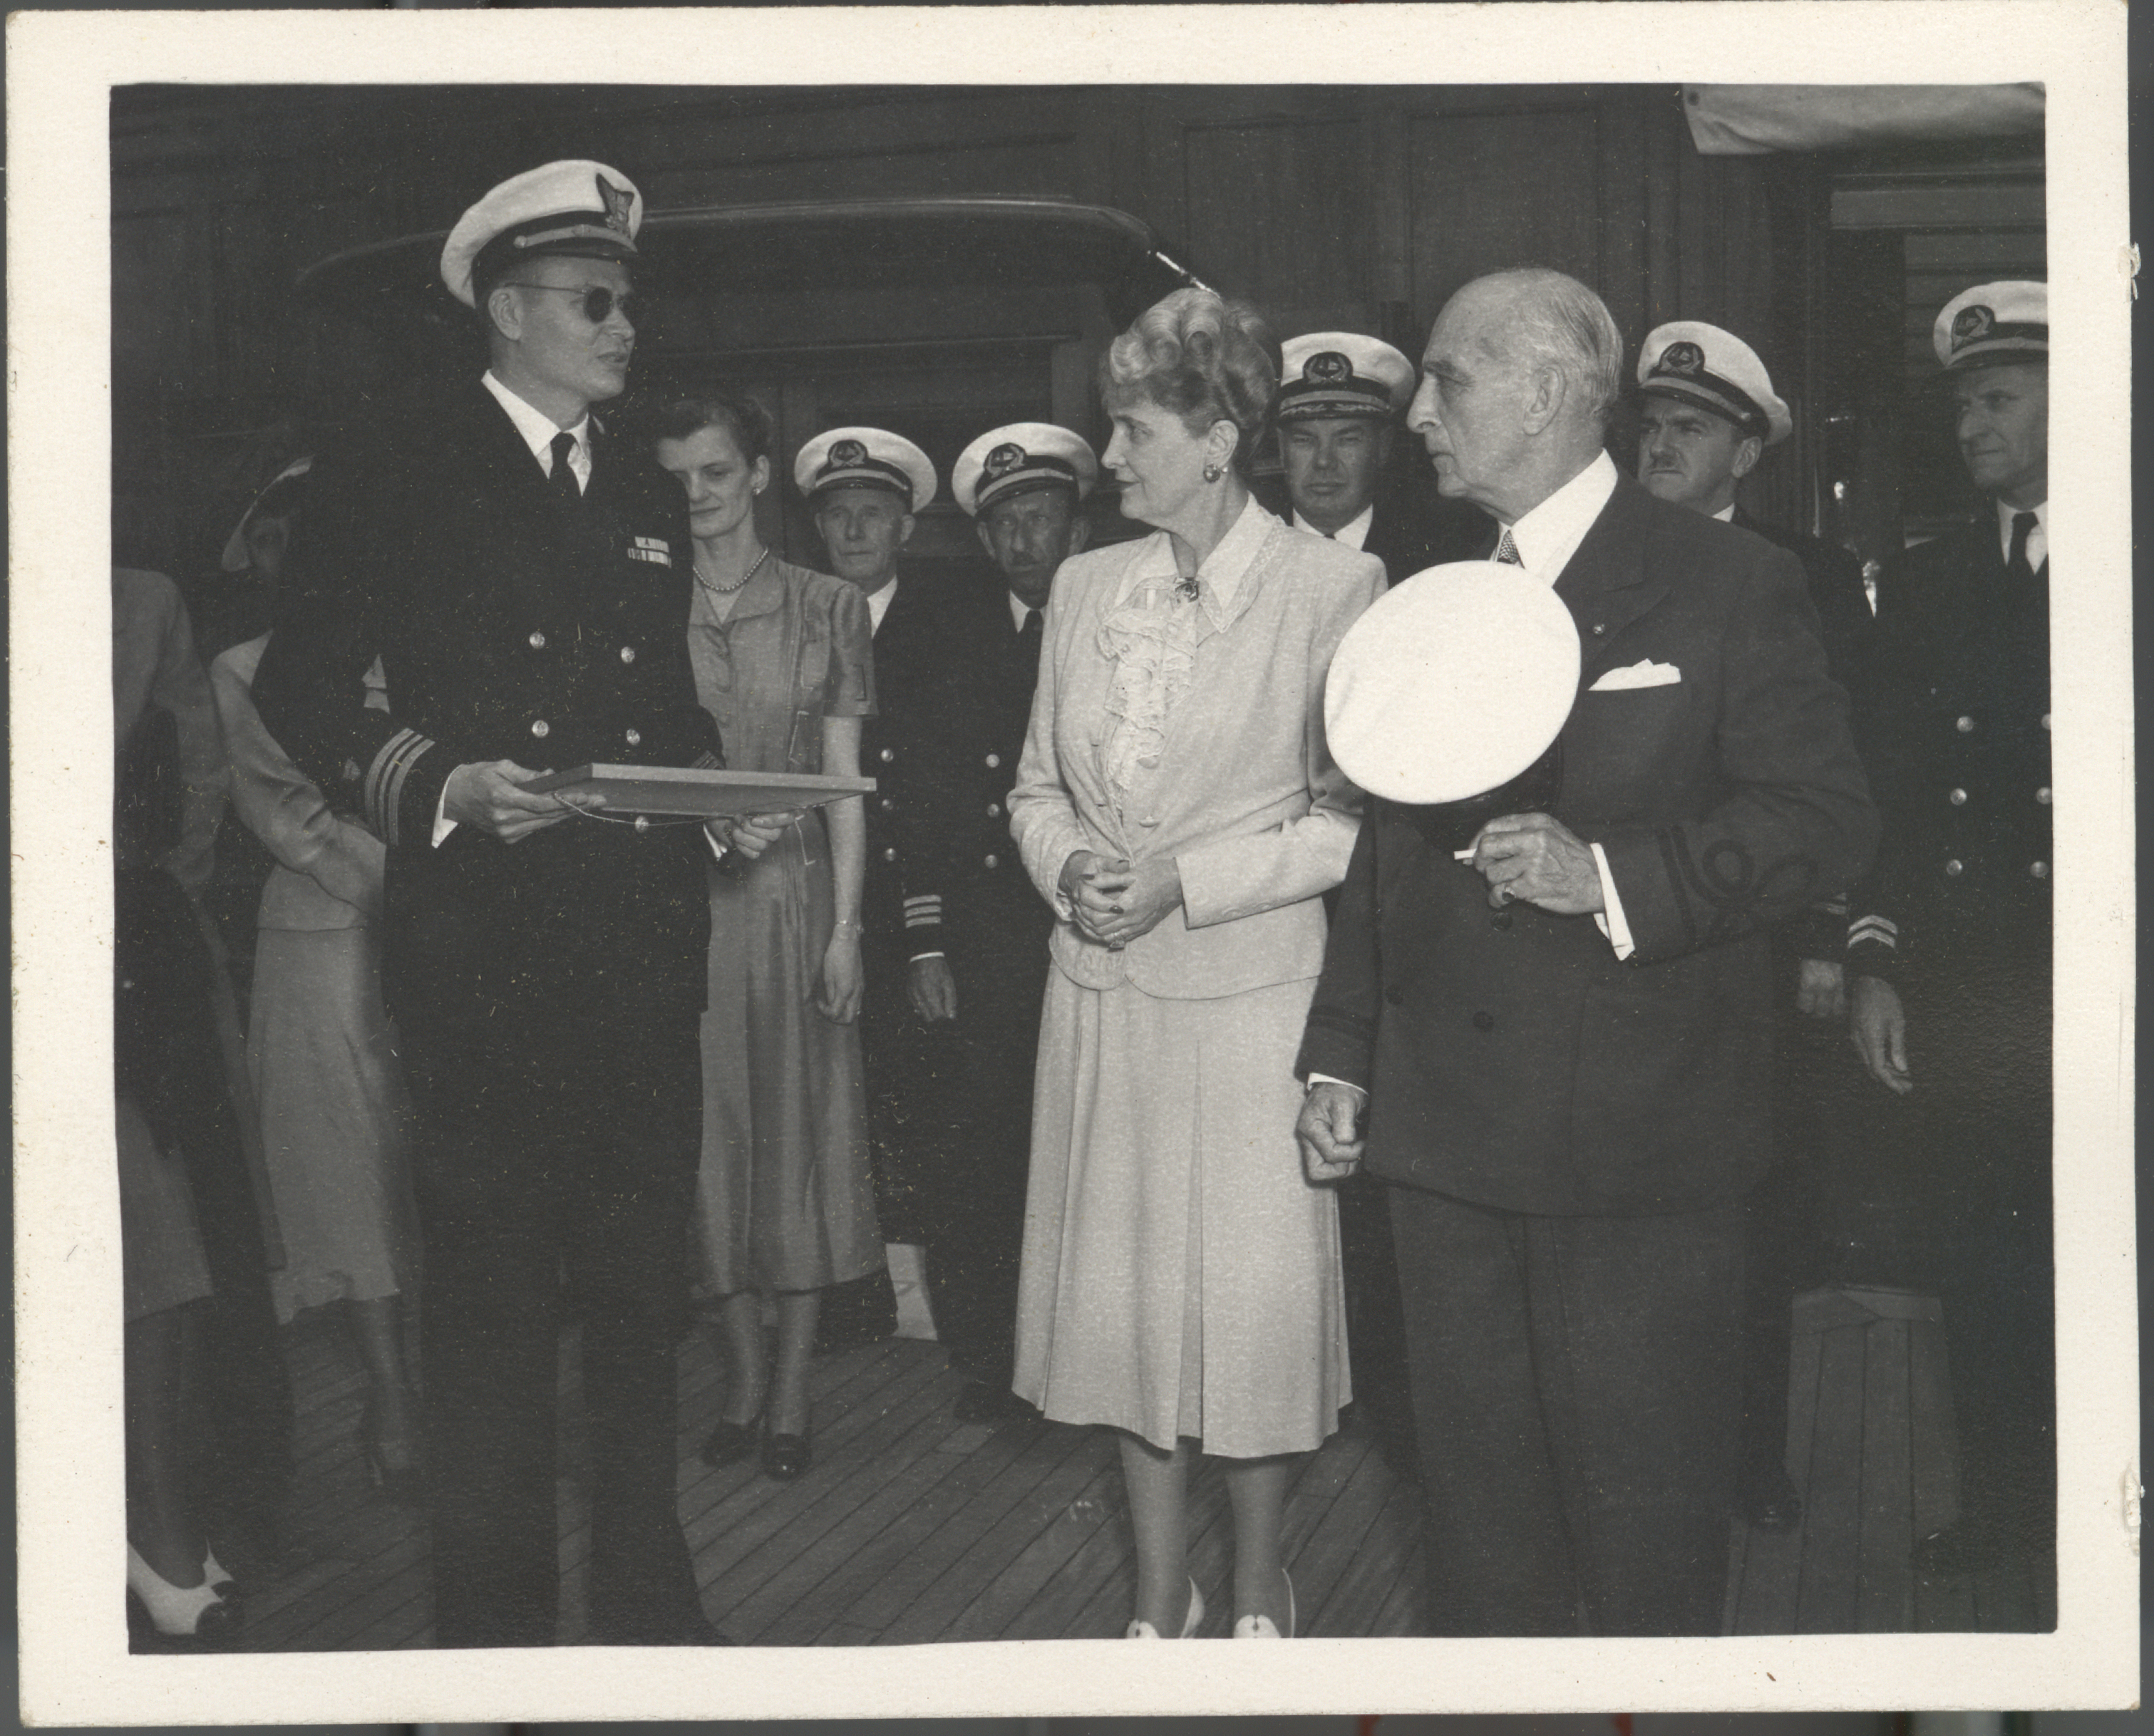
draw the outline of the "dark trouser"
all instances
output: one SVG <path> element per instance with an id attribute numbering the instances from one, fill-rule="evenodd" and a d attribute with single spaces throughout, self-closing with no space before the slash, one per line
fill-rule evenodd
<path id="1" fill-rule="evenodd" d="M 1016 1303 L 1029 1163 L 1033 1091 L 1047 962 L 1044 935 L 1032 956 L 1017 967 L 955 967 L 959 1010 L 952 1048 L 956 1099 L 949 1148 L 928 1172 L 923 1197 L 929 1293 L 938 1338 L 948 1350 L 952 1366 L 969 1379 L 1007 1388 L 1013 1375 Z"/>
<path id="2" fill-rule="evenodd" d="M 1410 1474 L 1417 1474 L 1410 1383 L 1388 1187 L 1374 1177 L 1358 1174 L 1337 1185 L 1337 1196 L 1350 1357 L 1355 1410 L 1372 1430 L 1389 1462 Z"/>
<path id="3" fill-rule="evenodd" d="M 1431 1632 L 1444 1636 L 1575 1635 L 1581 1613 L 1595 1635 L 1717 1634 L 1720 1627 L 1738 1438 L 1745 1214 L 1740 1202 L 1692 1213 L 1631 1218 L 1534 1218 L 1485 1208 L 1403 1186 L 1391 1193 L 1426 1506 Z"/>
<path id="4" fill-rule="evenodd" d="M 688 1214 L 701 1141 L 697 1022 L 692 1014 L 610 1029 L 596 1019 L 534 1035 L 514 1053 L 457 1036 L 407 1044 L 421 1126 L 414 1164 L 428 1279 L 422 1305 L 436 1638 L 444 1647 L 553 1644 L 559 1592 L 555 1498 L 556 1371 L 559 1331 L 566 1318 L 579 1319 L 591 1482 L 590 1637 L 594 1642 L 664 1642 L 690 1628 L 701 1612 L 676 1504 L 676 1351 L 687 1326 Z"/>
<path id="5" fill-rule="evenodd" d="M 1963 1515 L 2033 1556 L 2054 1545 L 2056 1494 L 2049 957 L 2046 931 L 2030 938 L 1998 926 L 1947 952 L 1942 938 L 1932 947 L 1930 972 L 1901 983 L 1914 1091 L 1897 1097 L 1866 1076 L 1853 1080 L 1833 1130 L 1845 1164 L 1865 1162 L 1900 1193 L 1907 1228 L 1896 1281 L 1942 1300 L 1959 1450 Z"/>

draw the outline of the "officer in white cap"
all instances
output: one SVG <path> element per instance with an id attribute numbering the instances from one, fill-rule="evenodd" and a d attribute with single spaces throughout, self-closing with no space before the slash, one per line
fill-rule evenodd
<path id="1" fill-rule="evenodd" d="M 879 1215 L 888 1241 L 916 1243 L 919 1177 L 932 1159 L 927 1105 L 937 1070 L 927 1049 L 921 984 L 942 967 L 941 855 L 924 837 L 921 806 L 926 740 L 937 712 L 952 641 L 933 589 L 899 572 L 899 555 L 938 488 L 936 467 L 915 442 L 883 428 L 848 425 L 814 436 L 796 454 L 793 472 L 835 574 L 865 591 L 872 621 L 877 714 L 864 720 L 860 766 L 879 785 L 868 804 L 868 859 L 862 905 L 864 983 L 860 1027 Z M 896 1325 L 896 1304 L 886 1270 L 827 1290 L 818 1322 L 818 1348 L 828 1351 L 887 1335 Z"/>
<path id="2" fill-rule="evenodd" d="M 1738 1509 L 1747 1523 L 1769 1532 L 1786 1532 L 1799 1523 L 1803 1504 L 1784 1467 L 1791 1299 L 1803 1282 L 1799 1266 L 1818 1235 L 1814 1203 L 1824 1182 L 1812 1162 L 1805 1116 L 1828 1077 L 1844 1064 L 1837 1032 L 1847 1008 L 1840 954 L 1846 906 L 1835 898 L 1774 930 L 1774 1004 L 1779 1071 L 1789 1110 L 1774 1128 L 1779 1155 L 1753 1199 L 1753 1238 L 1747 1273 L 1744 1448 Z M 1795 554 L 1804 570 L 1830 672 L 1845 685 L 1853 684 L 1873 622 L 1859 559 L 1849 550 L 1810 534 L 1764 523 L 1737 503 L 1738 486 L 1770 447 L 1792 433 L 1792 417 L 1758 355 L 1736 334 L 1703 321 L 1673 321 L 1654 329 L 1640 350 L 1635 374 L 1641 392 L 1637 479 L 1656 498 L 1735 524 Z"/>
<path id="3" fill-rule="evenodd" d="M 543 773 L 599 763 L 684 767 L 718 763 L 717 727 L 697 702 L 685 645 L 692 558 L 681 489 L 636 446 L 609 440 L 592 410 L 624 390 L 635 336 L 628 299 L 642 202 L 632 182 L 605 164 L 553 162 L 500 184 L 462 216 L 442 252 L 442 280 L 484 325 L 490 366 L 416 413 L 384 416 L 315 461 L 278 621 L 254 683 L 263 724 L 334 804 L 355 812 L 387 846 L 383 977 L 417 1112 L 414 1178 L 427 1254 L 424 1329 L 434 1621 L 443 1647 L 552 1644 L 559 1587 L 555 1473 L 556 1337 L 567 1284 L 582 1321 L 582 1386 L 592 1442 L 588 1637 L 605 1643 L 712 1643 L 676 1510 L 676 1349 L 687 1324 L 688 1209 L 702 1138 L 698 1029 L 704 1003 L 707 846 L 697 825 L 673 826 L 525 789 Z M 387 708 L 368 705 L 367 670 L 379 659 Z"/>
<path id="4" fill-rule="evenodd" d="M 1391 583 L 1442 561 L 1463 558 L 1493 535 L 1483 515 L 1443 503 L 1432 508 L 1416 506 L 1403 490 L 1384 488 L 1400 416 L 1413 391 L 1416 370 L 1406 355 L 1387 342 L 1355 332 L 1325 331 L 1299 335 L 1282 345 L 1282 381 L 1277 401 L 1278 436 L 1293 525 L 1374 554 L 1384 562 Z"/>
<path id="5" fill-rule="evenodd" d="M 1030 1411 L 1012 1391 L 1017 1277 L 1029 1165 L 1032 1090 L 1053 913 L 1033 889 L 1010 839 L 1007 809 L 1029 721 L 1042 638 L 1042 618 L 1059 565 L 1085 546 L 1090 527 L 1080 509 L 1098 479 L 1098 461 L 1085 440 L 1055 424 L 1025 421 L 995 427 L 970 442 L 952 467 L 952 493 L 998 574 L 999 583 L 952 590 L 944 599 L 949 679 L 923 784 L 923 837 L 939 855 L 940 954 L 914 962 L 914 1011 L 946 1030 L 953 1049 L 947 1114 L 957 1131 L 952 1150 L 922 1173 L 920 1214 L 936 1329 L 963 1382 L 954 1407 L 960 1420 L 980 1422 Z"/>
<path id="6" fill-rule="evenodd" d="M 2051 1157 L 2053 954 L 2046 284 L 2013 280 L 1973 286 L 1947 302 L 1933 324 L 1933 346 L 1956 406 L 1960 454 L 1982 502 L 1969 520 L 1895 557 L 1881 574 L 1866 758 L 1886 825 L 1875 871 L 1855 893 L 1847 951 L 1854 1041 L 1871 1077 L 1868 1116 L 1851 1131 L 1860 1156 L 1896 1155 L 1915 1182 L 1922 1260 L 1912 1279 L 1942 1299 L 1962 1458 L 1960 1523 L 1922 1545 L 1922 1565 L 1942 1572 L 2043 1558 L 2054 1544 L 2055 1490 Z"/>

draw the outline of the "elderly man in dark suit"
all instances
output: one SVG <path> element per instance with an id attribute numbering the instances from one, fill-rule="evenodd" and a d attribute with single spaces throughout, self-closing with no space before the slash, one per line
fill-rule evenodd
<path id="1" fill-rule="evenodd" d="M 1314 1176 L 1367 1167 L 1391 1183 L 1429 1533 L 1431 1626 L 1446 1635 L 1676 1634 L 1718 1631 L 1737 1431 L 1745 1196 L 1770 1156 L 1769 925 L 1862 871 L 1876 825 L 1798 564 L 1758 539 L 1657 501 L 1617 472 L 1601 442 L 1620 385 L 1622 342 L 1599 298 L 1561 273 L 1529 269 L 1474 280 L 1447 303 L 1430 335 L 1408 423 L 1422 433 L 1444 493 L 1483 505 L 1502 526 L 1496 556 L 1552 585 L 1575 618 L 1584 653 L 1576 704 L 1560 738 L 1561 788 L 1549 810 L 1501 815 L 1483 826 L 1465 862 L 1431 845 L 1411 812 L 1379 804 L 1360 833 L 1299 1062 L 1311 1085 L 1299 1126 Z"/>
<path id="2" fill-rule="evenodd" d="M 557 1339 L 564 1318 L 579 1320 L 591 1489 L 589 1638 L 615 1643 L 710 1643 L 676 1509 L 675 1349 L 687 1325 L 687 1225 L 701 1131 L 697 1034 L 705 990 L 705 842 L 697 826 L 636 820 L 528 789 L 543 772 L 595 762 L 714 766 L 717 726 L 697 702 L 685 646 L 692 553 L 680 488 L 645 457 L 602 433 L 590 407 L 622 391 L 635 339 L 627 297 L 641 198 L 616 171 L 583 161 L 551 163 L 497 186 L 455 226 L 442 257 L 445 283 L 485 324 L 491 367 L 421 415 L 389 419 L 317 462 L 285 605 L 254 688 L 264 723 L 309 774 L 388 845 L 384 982 L 420 1117 L 414 1170 L 427 1263 L 423 1326 L 436 1638 L 445 1647 L 552 1644 L 558 1598 L 554 1455 Z M 378 657 L 386 678 L 387 708 L 370 707 L 365 675 Z M 757 851 L 768 835 L 742 828 L 741 846 Z"/>

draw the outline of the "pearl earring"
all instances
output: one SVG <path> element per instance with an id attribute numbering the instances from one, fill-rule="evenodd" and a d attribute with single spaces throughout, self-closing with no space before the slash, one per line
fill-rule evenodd
<path id="1" fill-rule="evenodd" d="M 1224 473 L 1223 467 L 1215 463 L 1207 462 L 1203 467 L 1202 473 L 1203 478 L 1207 483 L 1215 484 L 1221 480 Z"/>

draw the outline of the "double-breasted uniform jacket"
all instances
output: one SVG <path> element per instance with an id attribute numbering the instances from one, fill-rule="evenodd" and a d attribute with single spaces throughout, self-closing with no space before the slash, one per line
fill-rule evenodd
<path id="1" fill-rule="evenodd" d="M 1524 904 L 1492 910 L 1482 876 L 1431 846 L 1403 809 L 1375 802 L 1346 877 L 1299 1064 L 1370 1090 L 1366 1166 L 1386 1177 L 1514 1213 L 1593 1215 L 1692 1211 L 1740 1197 L 1769 1163 L 1772 1038 L 1766 926 L 1850 881 L 1867 865 L 1876 828 L 1841 690 L 1828 678 L 1802 572 L 1792 558 L 1751 535 L 1660 501 L 1624 477 L 1557 580 L 1584 646 L 1579 696 L 1561 737 L 1562 781 L 1553 817 L 1604 849 L 1636 950 L 1621 961 L 1590 916 L 1559 917 Z M 1675 680 L 1595 691 L 1608 671 L 1645 662 L 1667 666 Z"/>
<path id="2" fill-rule="evenodd" d="M 975 583 L 945 599 L 944 617 L 951 648 L 921 749 L 927 759 L 920 782 L 922 819 L 916 845 L 922 882 L 940 891 L 942 944 L 957 978 L 962 1021 L 969 999 L 983 995 L 990 1005 L 1029 997 L 1035 1018 L 1053 914 L 1029 880 L 1011 836 L 1008 806 L 1023 748 L 1038 671 L 1042 627 L 1026 636 L 1015 625 L 999 574 L 984 569 Z"/>
<path id="3" fill-rule="evenodd" d="M 1817 616 L 1829 673 L 1848 693 L 1858 715 L 1874 621 L 1859 559 L 1852 552 L 1818 537 L 1764 524 L 1738 506 L 1731 522 L 1795 555 L 1803 566 Z M 1783 952 L 1789 957 L 1835 958 L 1844 945 L 1847 912 L 1844 899 L 1835 897 L 1809 909 L 1783 927 Z"/>
<path id="4" fill-rule="evenodd" d="M 864 925 L 868 944 L 885 960 L 884 976 L 914 957 L 942 950 L 943 899 L 936 878 L 941 855 L 926 841 L 922 814 L 925 750 L 947 679 L 943 671 L 953 648 L 942 621 L 942 600 L 921 578 L 900 576 L 896 594 L 873 637 L 873 653 L 878 712 L 863 722 L 861 770 L 878 784 L 867 804 L 867 860 L 864 892 Z M 870 993 L 887 987 L 901 996 L 903 984 L 870 983 Z"/>
<path id="5" fill-rule="evenodd" d="M 1817 616 L 1830 674 L 1853 695 L 1862 677 L 1862 659 L 1875 624 L 1863 580 L 1861 562 L 1851 551 L 1814 535 L 1764 524 L 1738 506 L 1731 522 L 1794 554 L 1803 566 Z"/>
<path id="6" fill-rule="evenodd" d="M 423 413 L 385 421 L 317 462 L 293 555 L 292 600 L 257 670 L 255 700 L 268 729 L 338 808 L 360 814 L 387 845 L 384 989 L 408 1037 L 498 1017 L 512 1029 L 533 1008 L 564 1009 L 598 1031 L 660 1014 L 692 1015 L 704 1003 L 707 923 L 701 829 L 568 819 L 510 845 L 467 825 L 431 842 L 443 783 L 458 764 L 499 759 L 558 771 L 591 762 L 686 767 L 719 763 L 717 725 L 696 701 L 685 636 L 692 578 L 684 499 L 677 483 L 640 454 L 595 432 L 592 473 L 579 509 L 561 502 L 501 406 L 475 380 Z M 378 655 L 387 682 L 387 710 L 368 707 L 365 674 Z"/>
<path id="7" fill-rule="evenodd" d="M 1978 520 L 1904 552 L 1881 577 L 1875 670 L 1861 711 L 1863 749 L 1886 825 L 1874 871 L 1854 894 L 1847 965 L 1855 973 L 1948 984 L 1972 969 L 2009 964 L 2029 989 L 2046 997 L 2052 929 L 2048 561 L 2029 584 L 2011 575 L 2003 558 L 1997 513 L 1986 510 Z"/>

